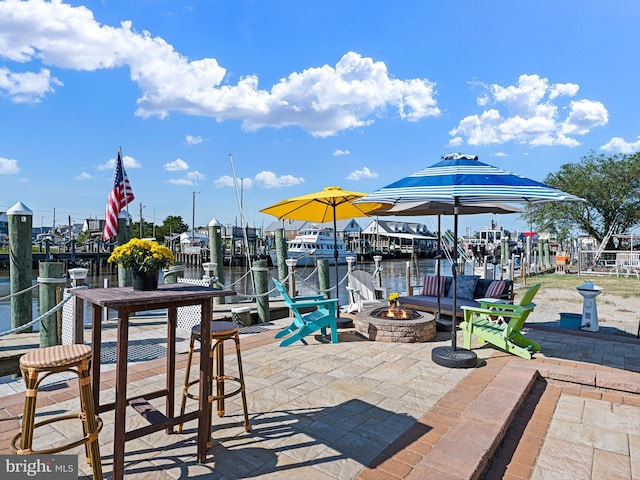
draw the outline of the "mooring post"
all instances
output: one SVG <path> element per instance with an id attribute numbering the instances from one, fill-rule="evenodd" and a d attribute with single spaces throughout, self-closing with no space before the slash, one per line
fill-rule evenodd
<path id="1" fill-rule="evenodd" d="M 66 278 L 63 262 L 39 262 L 39 275 L 38 279 L 39 287 L 39 304 L 40 314 L 44 313 L 55 307 L 58 301 L 56 293 L 58 289 L 66 284 Z M 40 334 L 40 348 L 59 345 L 57 314 L 54 312 L 41 319 L 39 332 Z"/>
<path id="2" fill-rule="evenodd" d="M 208 223 L 210 255 L 210 262 L 214 267 L 214 274 L 217 279 L 218 284 L 221 285 L 224 283 L 224 247 L 222 241 L 222 225 L 214 218 Z M 215 305 L 225 304 L 225 297 L 215 297 L 213 301 Z"/>
<path id="3" fill-rule="evenodd" d="M 327 298 L 332 298 L 331 291 L 329 276 L 329 263 L 328 259 L 318 259 L 317 262 L 318 272 L 319 288 L 321 293 L 327 296 Z M 337 297 L 338 285 L 336 285 L 336 299 Z"/>
<path id="4" fill-rule="evenodd" d="M 32 270 L 33 266 L 32 245 L 32 226 L 33 212 L 20 201 L 7 210 L 10 257 L 10 286 L 12 295 L 32 287 Z M 17 328 L 32 321 L 33 310 L 31 292 L 11 296 L 11 329 Z M 28 333 L 33 331 L 30 326 L 21 332 Z"/>
<path id="5" fill-rule="evenodd" d="M 132 231 L 132 222 L 131 217 L 126 210 L 121 210 L 118 217 L 118 228 L 116 240 L 118 246 L 123 245 L 130 241 L 133 236 Z M 127 287 L 132 285 L 132 274 L 131 269 L 125 268 L 118 264 L 118 287 Z"/>
<path id="6" fill-rule="evenodd" d="M 283 228 L 275 229 L 275 242 L 277 262 L 278 275 L 278 279 L 282 282 L 287 275 L 288 272 L 286 260 L 287 260 L 287 247 Z"/>
<path id="7" fill-rule="evenodd" d="M 260 322 L 270 322 L 270 314 L 268 292 L 268 269 L 267 260 L 256 260 L 253 265 L 252 269 L 255 273 L 254 277 L 256 293 L 257 297 L 256 302 L 258 315 Z"/>

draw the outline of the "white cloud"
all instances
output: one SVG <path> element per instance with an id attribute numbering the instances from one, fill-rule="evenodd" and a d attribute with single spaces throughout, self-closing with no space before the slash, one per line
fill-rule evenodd
<path id="1" fill-rule="evenodd" d="M 220 177 L 214 181 L 214 185 L 215 185 L 220 188 L 227 187 L 234 187 L 234 181 L 232 176 L 225 175 Z"/>
<path id="2" fill-rule="evenodd" d="M 356 180 L 376 178 L 378 177 L 378 173 L 372 172 L 368 167 L 364 167 L 360 170 L 356 170 L 350 173 L 346 178 L 350 180 Z"/>
<path id="3" fill-rule="evenodd" d="M 196 145 L 201 143 L 204 141 L 202 137 L 198 136 L 186 135 L 185 140 L 188 146 Z"/>
<path id="4" fill-rule="evenodd" d="M 167 180 L 167 183 L 177 185 L 189 186 L 193 186 L 194 184 L 193 180 L 192 180 L 188 178 L 179 178 L 177 179 L 171 179 Z"/>
<path id="5" fill-rule="evenodd" d="M 305 182 L 303 177 L 295 177 L 291 175 L 284 175 L 278 176 L 274 173 L 269 171 L 262 171 L 256 175 L 254 179 L 257 185 L 266 188 L 276 188 L 294 186 Z"/>
<path id="6" fill-rule="evenodd" d="M 497 153 L 496 151 L 493 155 L 497 157 L 505 157 L 508 155 L 504 152 L 498 151 Z"/>
<path id="7" fill-rule="evenodd" d="M 346 150 L 336 149 L 333 154 L 333 156 L 339 156 L 346 155 L 350 155 L 350 151 L 348 150 Z"/>
<path id="8" fill-rule="evenodd" d="M 142 167 L 140 163 L 132 157 L 125 155 L 122 159 L 125 170 L 130 169 L 134 169 Z M 103 164 L 97 166 L 98 170 L 111 170 L 115 169 L 116 158 L 113 158 Z"/>
<path id="9" fill-rule="evenodd" d="M 80 181 L 92 179 L 93 178 L 90 174 L 86 172 L 83 172 L 75 177 L 73 177 L 77 180 L 81 180 Z"/>
<path id="10" fill-rule="evenodd" d="M 480 114 L 475 114 L 464 117 L 449 133 L 452 137 L 449 142 L 449 146 L 459 146 L 466 141 L 470 145 L 502 144 L 508 142 L 533 145 L 555 145 L 576 146 L 581 144 L 572 136 L 586 134 L 594 128 L 608 123 L 608 112 L 601 102 L 584 99 L 561 103 L 562 98 L 576 96 L 580 87 L 575 83 L 557 84 L 549 84 L 549 80 L 536 75 L 521 75 L 516 85 L 507 86 L 474 84 L 482 87 L 486 91 L 477 98 L 478 105 L 487 108 Z M 567 112 L 563 119 L 559 112 Z"/>
<path id="11" fill-rule="evenodd" d="M 20 171 L 17 160 L 0 157 L 0 174 L 16 174 Z"/>
<path id="12" fill-rule="evenodd" d="M 14 73 L 3 67 L 0 70 L 0 91 L 5 91 L 13 102 L 18 103 L 37 103 L 48 93 L 55 92 L 53 85 L 58 86 L 63 84 L 57 79 L 51 77 L 49 69 L 41 69 L 39 73 L 32 72 Z"/>
<path id="13" fill-rule="evenodd" d="M 626 154 L 632 154 L 640 151 L 640 135 L 637 141 L 633 142 L 628 142 L 620 137 L 612 137 L 610 141 L 600 147 L 601 150 L 609 151 Z"/>
<path id="14" fill-rule="evenodd" d="M 183 160 L 179 158 L 171 162 L 166 163 L 163 168 L 167 171 L 177 171 L 188 170 L 189 167 L 187 163 Z"/>
<path id="15" fill-rule="evenodd" d="M 187 177 L 195 182 L 199 181 L 197 180 L 202 180 L 206 178 L 206 175 L 205 175 L 200 172 L 196 170 L 195 171 L 189 172 L 187 173 Z"/>
<path id="16" fill-rule="evenodd" d="M 220 188 L 226 187 L 230 187 L 235 188 L 233 177 L 225 175 L 225 176 L 220 177 L 214 181 L 214 185 Z M 254 181 L 250 178 L 245 177 L 241 178 L 237 178 L 238 189 L 244 189 L 244 190 L 252 188 Z"/>
<path id="17" fill-rule="evenodd" d="M 566 120 L 562 126 L 563 133 L 574 134 L 583 134 L 587 133 L 596 126 L 602 126 L 608 124 L 608 112 L 602 103 L 588 100 L 579 100 L 581 101 L 571 102 L 570 107 L 570 112 Z"/>
<path id="18" fill-rule="evenodd" d="M 0 56 L 24 64 L 39 63 L 62 69 L 88 71 L 126 67 L 130 69 L 130 77 L 144 93 L 137 101 L 137 115 L 167 117 L 172 111 L 215 118 L 219 120 L 240 119 L 247 130 L 269 127 L 299 126 L 317 136 L 330 136 L 342 130 L 369 125 L 390 109 L 395 110 L 400 118 L 410 121 L 441 115 L 435 97 L 435 84 L 424 78 L 399 80 L 390 75 L 385 64 L 349 51 L 333 66 L 325 65 L 291 73 L 267 90 L 258 89 L 258 76 L 248 75 L 240 78 L 236 85 L 223 84 L 227 71 L 213 58 L 190 60 L 178 52 L 162 38 L 134 30 L 130 21 L 123 21 L 119 28 L 98 23 L 89 9 L 83 6 L 76 7 L 58 2 L 27 1 L 23 2 L 0 2 Z M 38 74 L 32 73 L 39 81 L 14 78 L 0 85 L 0 91 L 5 91 L 16 100 L 38 99 L 61 83 L 44 69 Z M 27 75 L 7 71 L 3 76 Z"/>

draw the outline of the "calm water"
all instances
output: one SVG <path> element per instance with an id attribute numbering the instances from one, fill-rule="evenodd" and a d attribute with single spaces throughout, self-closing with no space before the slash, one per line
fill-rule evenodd
<path id="1" fill-rule="evenodd" d="M 382 269 L 382 285 L 390 291 L 404 292 L 406 288 L 406 268 L 407 260 L 385 260 L 381 263 Z M 225 267 L 225 285 L 239 293 L 250 295 L 254 293 L 252 288 L 251 277 L 245 267 Z M 297 275 L 296 285 L 300 295 L 318 293 L 318 279 L 313 267 L 298 267 L 296 271 Z M 411 266 L 411 285 L 420 285 L 422 275 L 435 272 L 435 261 L 431 259 L 421 259 Z M 117 275 L 103 274 L 99 275 L 89 275 L 85 283 L 93 287 L 99 288 L 104 286 L 106 280 L 110 286 L 117 286 Z M 10 329 L 10 299 L 0 300 L 0 333 Z M 348 295 L 346 289 L 347 282 L 345 278 L 347 271 L 347 265 L 339 265 L 338 270 L 338 277 L 340 281 L 339 295 L 341 306 L 349 303 Z M 10 295 L 10 280 L 8 271 L 0 271 L 0 298 Z M 34 288 L 31 293 L 33 304 L 33 318 L 39 317 L 39 297 L 38 288 Z M 201 267 L 188 267 L 185 272 L 185 278 L 201 278 L 204 272 Z M 373 262 L 360 262 L 354 267 L 373 273 L 375 266 Z M 329 270 L 330 281 L 333 286 L 336 280 L 335 267 L 330 265 Z M 247 301 L 246 296 L 227 297 L 227 302 L 236 302 Z M 451 275 L 449 262 L 444 262 L 442 268 L 442 275 Z M 269 268 L 269 278 L 278 276 L 276 268 Z M 90 312 L 87 306 L 85 313 L 85 318 L 90 320 Z M 33 283 L 35 284 L 38 272 L 33 271 Z M 270 289 L 273 287 L 270 281 Z"/>

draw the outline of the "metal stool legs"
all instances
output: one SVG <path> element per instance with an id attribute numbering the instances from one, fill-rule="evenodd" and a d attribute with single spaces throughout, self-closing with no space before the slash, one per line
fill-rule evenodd
<path id="1" fill-rule="evenodd" d="M 20 360 L 20 367 L 26 386 L 23 420 L 21 430 L 12 440 L 11 447 L 14 452 L 25 455 L 34 454 L 52 454 L 71 449 L 84 444 L 86 460 L 92 467 L 94 479 L 99 480 L 103 478 L 98 441 L 98 435 L 103 426 L 102 420 L 96 415 L 88 363 L 91 356 L 91 348 L 84 345 L 67 345 L 42 348 L 24 355 Z M 49 375 L 62 372 L 73 372 L 78 376 L 81 412 L 52 417 L 40 422 L 35 422 L 38 386 Z M 81 419 L 84 437 L 75 441 L 59 446 L 41 450 L 32 450 L 35 429 L 48 424 L 69 419 Z"/>
<path id="2" fill-rule="evenodd" d="M 239 338 L 238 328 L 235 323 L 226 321 L 212 321 L 211 326 L 211 343 L 210 356 L 212 376 L 212 383 L 215 383 L 215 395 L 211 395 L 208 400 L 212 406 L 209 411 L 209 423 L 212 423 L 212 409 L 215 402 L 217 415 L 222 417 L 225 413 L 225 399 L 241 394 L 244 417 L 244 425 L 246 432 L 250 431 L 250 424 L 249 420 Z M 198 400 L 198 396 L 189 392 L 190 387 L 199 383 L 199 379 L 189 381 L 196 339 L 200 341 L 200 326 L 196 325 L 192 330 L 181 403 L 181 415 L 185 412 L 187 398 Z M 225 340 L 234 340 L 238 367 L 238 377 L 226 375 L 224 368 L 224 344 Z M 225 393 L 225 382 L 234 382 L 238 384 L 238 388 Z M 182 423 L 178 427 L 178 432 L 182 432 Z M 209 446 L 211 442 L 211 436 L 209 436 Z M 215 358 L 215 371 L 213 366 Z"/>

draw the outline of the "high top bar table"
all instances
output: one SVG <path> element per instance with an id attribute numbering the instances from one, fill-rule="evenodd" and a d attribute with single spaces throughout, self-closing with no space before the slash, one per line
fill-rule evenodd
<path id="1" fill-rule="evenodd" d="M 235 295 L 234 291 L 187 284 L 166 284 L 153 291 L 134 291 L 131 287 L 113 288 L 79 289 L 73 290 L 73 295 L 92 304 L 92 354 L 91 373 L 95 406 L 98 413 L 115 410 L 113 469 L 113 479 L 120 480 L 124 474 L 125 442 L 164 429 L 170 434 L 176 424 L 198 419 L 197 460 L 201 463 L 205 461 L 208 448 L 209 422 L 211 405 L 208 400 L 211 394 L 211 370 L 209 358 L 210 346 L 210 326 L 214 297 Z M 167 309 L 167 344 L 166 385 L 164 389 L 139 394 L 134 398 L 127 398 L 127 385 L 129 318 L 134 312 Z M 199 408 L 182 416 L 174 416 L 174 403 L 177 308 L 190 305 L 200 305 L 202 337 L 200 359 Z M 117 311 L 116 383 L 115 402 L 100 404 L 100 373 L 102 313 L 104 308 Z M 126 411 L 128 404 L 149 421 L 149 425 L 129 431 L 125 431 Z M 149 404 L 150 399 L 165 397 L 165 414 L 159 411 Z"/>

